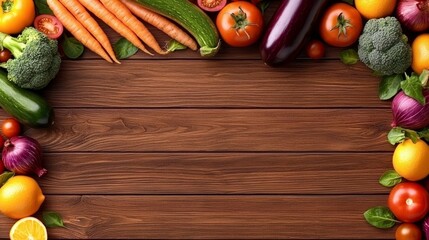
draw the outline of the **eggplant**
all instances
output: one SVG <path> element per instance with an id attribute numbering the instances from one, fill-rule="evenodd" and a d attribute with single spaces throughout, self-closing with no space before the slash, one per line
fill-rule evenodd
<path id="1" fill-rule="evenodd" d="M 312 30 L 318 19 L 320 14 L 324 8 L 327 0 L 282 0 L 280 5 L 269 22 L 263 37 L 261 41 L 260 50 L 261 57 L 264 63 L 270 66 L 276 66 L 289 61 L 295 59 L 308 41 L 312 33 Z"/>

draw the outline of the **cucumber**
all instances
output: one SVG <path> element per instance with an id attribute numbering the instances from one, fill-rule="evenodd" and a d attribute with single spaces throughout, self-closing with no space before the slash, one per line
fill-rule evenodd
<path id="1" fill-rule="evenodd" d="M 136 2 L 146 8 L 164 16 L 172 20 L 181 26 L 193 36 L 200 46 L 200 55 L 207 57 L 214 56 L 218 51 L 220 47 L 220 38 L 216 26 L 210 17 L 202 10 L 197 6 L 188 0 L 136 0 Z"/>
<path id="2" fill-rule="evenodd" d="M 34 92 L 24 89 L 18 87 L 8 80 L 7 74 L 4 70 L 0 70 L 0 107 L 6 112 L 11 115 L 24 125 L 29 127 L 36 128 L 47 127 L 53 124 L 54 113 L 53 108 L 49 106 L 45 99 Z"/>

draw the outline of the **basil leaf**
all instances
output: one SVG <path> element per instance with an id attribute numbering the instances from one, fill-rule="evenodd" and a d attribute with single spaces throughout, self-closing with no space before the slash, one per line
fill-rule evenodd
<path id="1" fill-rule="evenodd" d="M 407 79 L 401 82 L 401 87 L 405 94 L 419 102 L 420 104 L 425 105 L 425 98 L 423 92 L 423 87 L 421 83 L 421 82 L 417 76 L 410 76 L 412 77 L 407 77 Z"/>
<path id="2" fill-rule="evenodd" d="M 379 182 L 382 186 L 387 187 L 392 187 L 396 185 L 402 181 L 402 177 L 395 171 L 393 170 L 389 170 L 385 172 L 384 172 L 382 176 L 380 177 Z"/>
<path id="3" fill-rule="evenodd" d="M 377 206 L 369 209 L 364 213 L 364 217 L 369 224 L 375 227 L 385 229 L 393 227 L 396 223 L 399 223 L 398 219 L 397 221 L 394 215 L 388 207 L 381 206 Z"/>
<path id="4" fill-rule="evenodd" d="M 49 7 L 46 0 L 34 0 L 34 1 L 38 15 L 44 14 L 48 14 L 53 15 L 53 13 L 51 9 Z"/>
<path id="5" fill-rule="evenodd" d="M 425 128 L 427 129 L 424 129 L 418 132 L 419 137 L 425 139 L 423 140 L 429 141 L 429 128 Z"/>
<path id="6" fill-rule="evenodd" d="M 62 218 L 59 213 L 53 212 L 43 212 L 42 214 L 42 218 L 43 222 L 46 227 L 64 227 L 64 224 Z"/>
<path id="7" fill-rule="evenodd" d="M 7 181 L 8 180 L 15 175 L 14 172 L 10 172 L 7 171 L 3 172 L 0 176 L 0 187 L 4 185 Z"/>
<path id="8" fill-rule="evenodd" d="M 394 75 L 383 77 L 379 85 L 379 96 L 380 100 L 387 100 L 391 98 L 396 95 L 396 93 L 400 90 L 401 86 L 402 76 L 399 74 L 395 75 Z"/>
<path id="9" fill-rule="evenodd" d="M 78 40 L 73 37 L 68 37 L 64 35 L 65 37 L 65 39 L 62 44 L 63 50 L 66 56 L 71 59 L 76 59 L 82 55 L 84 50 L 84 46 Z"/>
<path id="10" fill-rule="evenodd" d="M 355 64 L 359 61 L 359 57 L 358 54 L 355 49 L 348 49 L 340 52 L 340 59 L 343 63 L 347 65 L 351 65 Z"/>
<path id="11" fill-rule="evenodd" d="M 124 59 L 129 57 L 137 53 L 138 49 L 138 48 L 131 43 L 131 42 L 124 38 L 120 38 L 117 42 L 113 44 L 113 48 L 116 55 L 118 59 Z"/>
<path id="12" fill-rule="evenodd" d="M 402 128 L 396 127 L 397 128 L 392 128 L 389 132 L 387 136 L 388 140 L 389 143 L 393 145 L 403 142 L 405 139 L 406 138 L 405 133 Z"/>

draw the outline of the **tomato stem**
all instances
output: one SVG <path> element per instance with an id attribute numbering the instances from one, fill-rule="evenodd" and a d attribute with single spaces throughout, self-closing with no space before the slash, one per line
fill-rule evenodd
<path id="1" fill-rule="evenodd" d="M 246 12 L 243 11 L 241 7 L 239 7 L 239 11 L 237 14 L 233 13 L 230 14 L 232 18 L 233 18 L 235 22 L 234 26 L 231 27 L 234 28 L 237 34 L 238 35 L 239 35 L 238 31 L 242 29 L 248 38 L 249 39 L 251 38 L 249 34 L 246 30 L 247 25 L 248 26 L 255 25 L 257 26 L 258 24 L 248 22 Z"/>
<path id="2" fill-rule="evenodd" d="M 353 25 L 351 24 L 349 19 L 345 19 L 345 18 L 342 12 L 338 15 L 337 20 L 337 24 L 330 30 L 333 31 L 334 29 L 338 29 L 338 37 L 339 39 L 341 35 L 344 35 L 346 38 L 347 36 L 347 29 L 348 27 L 352 27 Z"/>
<path id="3" fill-rule="evenodd" d="M 7 13 L 11 11 L 13 6 L 14 2 L 13 0 L 5 0 L 7 1 L 2 1 L 2 9 L 4 13 Z"/>

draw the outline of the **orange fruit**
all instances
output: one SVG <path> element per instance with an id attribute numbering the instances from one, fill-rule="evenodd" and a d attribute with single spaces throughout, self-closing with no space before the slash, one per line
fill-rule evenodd
<path id="1" fill-rule="evenodd" d="M 28 176 L 19 175 L 11 178 L 0 188 L 0 212 L 10 218 L 18 219 L 30 216 L 37 212 L 39 208 L 43 202 L 45 198 L 43 194 L 41 189 L 36 181 L 32 178 Z"/>
<path id="2" fill-rule="evenodd" d="M 43 223 L 39 220 L 37 218 L 31 217 L 27 217 L 19 220 L 13 225 L 10 231 L 9 236 L 11 240 L 24 240 L 33 239 L 42 240 L 46 240 L 48 239 L 47 230 Z"/>
<path id="3" fill-rule="evenodd" d="M 424 141 L 420 140 L 414 144 L 409 138 L 403 142 L 397 145 L 394 152 L 392 161 L 395 171 L 400 175 L 406 179 L 410 181 L 417 181 L 422 179 L 426 177 L 429 173 L 429 147 Z"/>
<path id="4" fill-rule="evenodd" d="M 425 69 L 429 69 L 429 35 L 428 33 L 424 33 L 417 36 L 412 43 L 411 48 L 412 46 L 412 62 L 411 66 L 414 72 L 418 73 L 416 74 L 421 74 L 421 72 Z"/>
<path id="5" fill-rule="evenodd" d="M 391 15 L 394 11 L 396 4 L 396 0 L 355 0 L 355 5 L 356 9 L 360 12 L 363 17 L 367 19 L 380 18 L 385 17 Z"/>

